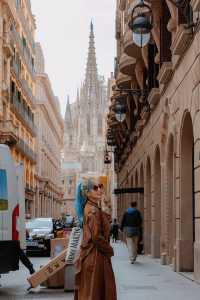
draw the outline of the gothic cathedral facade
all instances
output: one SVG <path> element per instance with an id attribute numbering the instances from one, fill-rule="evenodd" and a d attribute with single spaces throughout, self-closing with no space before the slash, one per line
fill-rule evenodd
<path id="1" fill-rule="evenodd" d="M 71 211 L 69 202 L 72 206 L 74 201 L 76 184 L 80 176 L 83 174 L 89 173 L 102 174 L 104 169 L 105 132 L 107 105 L 107 91 L 104 78 L 98 74 L 96 58 L 94 33 L 93 24 L 91 23 L 90 27 L 89 46 L 86 70 L 85 79 L 80 89 L 77 93 L 77 97 L 75 102 L 71 104 L 68 97 L 65 115 L 64 149 L 63 168 L 63 180 L 65 192 L 65 199 L 67 210 L 67 212 Z"/>

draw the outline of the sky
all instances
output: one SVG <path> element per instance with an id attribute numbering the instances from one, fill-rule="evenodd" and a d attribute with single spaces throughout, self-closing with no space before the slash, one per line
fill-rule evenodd
<path id="1" fill-rule="evenodd" d="M 32 7 L 32 11 L 36 18 L 37 29 L 36 32 L 36 41 L 40 42 L 42 46 L 45 58 L 45 63 L 46 73 L 49 75 L 55 95 L 59 97 L 61 106 L 62 115 L 64 115 L 65 108 L 68 94 L 70 97 L 70 103 L 75 102 L 77 91 L 84 79 L 87 57 L 89 39 L 90 23 L 92 19 L 94 26 L 97 61 L 99 74 L 108 78 L 113 70 L 115 51 L 115 4 L 116 0 L 31 0 Z"/>

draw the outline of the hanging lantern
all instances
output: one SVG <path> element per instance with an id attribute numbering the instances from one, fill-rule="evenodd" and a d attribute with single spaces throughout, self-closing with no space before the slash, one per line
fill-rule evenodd
<path id="1" fill-rule="evenodd" d="M 115 113 L 115 117 L 117 121 L 122 123 L 125 119 L 126 117 L 127 107 L 126 102 L 126 98 L 125 96 L 121 96 L 117 98 L 116 97 L 116 102 L 114 107 L 113 110 Z"/>
<path id="2" fill-rule="evenodd" d="M 104 156 L 104 164 L 106 164 L 107 165 L 112 163 L 112 160 L 108 151 L 106 149 Z"/>
<path id="3" fill-rule="evenodd" d="M 133 31 L 133 40 L 136 45 L 140 47 L 143 47 L 149 43 L 151 35 L 151 31 L 153 27 L 153 17 L 151 8 L 148 4 L 143 1 L 145 0 L 140 0 L 140 1 L 133 9 L 131 19 L 128 24 L 130 29 Z"/>
<path id="4" fill-rule="evenodd" d="M 107 134 L 107 145 L 112 147 L 115 146 L 116 142 L 115 144 L 115 138 L 112 130 L 110 129 L 108 129 Z"/>

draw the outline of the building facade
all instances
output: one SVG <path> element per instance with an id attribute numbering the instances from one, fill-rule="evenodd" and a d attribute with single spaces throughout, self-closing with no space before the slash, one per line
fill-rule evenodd
<path id="1" fill-rule="evenodd" d="M 45 62 L 42 49 L 39 43 L 36 43 L 35 47 L 36 51 L 36 111 L 35 118 L 38 129 L 36 141 L 37 157 L 37 164 L 36 171 L 37 175 L 36 186 L 36 195 L 35 216 L 49 217 L 60 218 L 63 196 L 61 182 L 61 152 L 63 144 L 63 120 L 61 116 L 59 102 L 58 98 L 54 95 L 48 75 L 45 72 Z"/>
<path id="2" fill-rule="evenodd" d="M 127 104 L 127 112 L 125 121 L 121 123 L 116 122 L 112 108 L 118 95 L 117 90 L 114 94 L 108 118 L 108 123 L 115 136 L 115 169 L 117 173 L 119 187 L 144 187 L 144 194 L 122 195 L 118 198 L 118 218 L 120 219 L 129 202 L 134 199 L 138 201 L 138 205 L 144 216 L 144 241 L 145 253 L 173 265 L 174 271 L 194 272 L 195 279 L 200 281 L 200 225 L 199 221 L 200 211 L 200 149 L 200 132 L 199 128 L 200 120 L 200 100 L 199 96 L 200 86 L 200 77 L 199 73 L 200 63 L 200 37 L 198 16 L 200 7 L 200 0 L 184 1 L 183 5 L 177 6 L 171 1 L 150 1 L 154 21 L 150 42 L 143 48 L 137 47 L 133 41 L 133 34 L 128 24 L 135 1 L 117 0 L 116 25 L 117 54 L 115 68 L 116 87 L 122 89 L 135 89 L 147 93 L 125 93 L 124 100 Z"/>
<path id="3" fill-rule="evenodd" d="M 25 187 L 26 209 L 26 214 L 34 215 L 34 209 L 35 189 L 36 185 L 35 181 L 36 169 L 35 171 L 36 160 L 35 143 L 36 131 L 34 115 L 36 106 L 35 99 L 35 50 L 34 43 L 35 21 L 31 11 L 30 1 L 8 1 L 0 1 L 0 88 L 0 142 L 8 144 L 10 148 L 15 161 L 23 163 L 25 172 Z"/>
<path id="4" fill-rule="evenodd" d="M 94 34 L 93 24 L 91 23 L 90 29 L 89 46 L 86 70 L 85 79 L 80 89 L 77 93 L 77 100 L 72 104 L 69 103 L 69 99 L 66 107 L 65 120 L 64 147 L 64 154 L 63 169 L 65 180 L 65 200 L 71 203 L 69 212 L 73 206 L 73 203 L 75 195 L 75 187 L 80 174 L 84 174 L 89 172 L 102 174 L 104 169 L 105 132 L 105 121 L 107 102 L 106 94 L 107 94 L 104 78 L 98 74 L 96 60 Z"/>

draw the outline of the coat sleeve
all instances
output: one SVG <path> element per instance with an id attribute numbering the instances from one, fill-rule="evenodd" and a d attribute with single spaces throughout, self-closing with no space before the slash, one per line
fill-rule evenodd
<path id="1" fill-rule="evenodd" d="M 96 248 L 106 256 L 110 257 L 114 255 L 113 249 L 110 245 L 109 243 L 104 237 L 102 233 L 102 228 L 100 214 L 96 212 L 92 212 L 88 215 L 88 219 L 87 221 L 89 229 L 90 229 L 92 242 L 93 242 Z"/>

